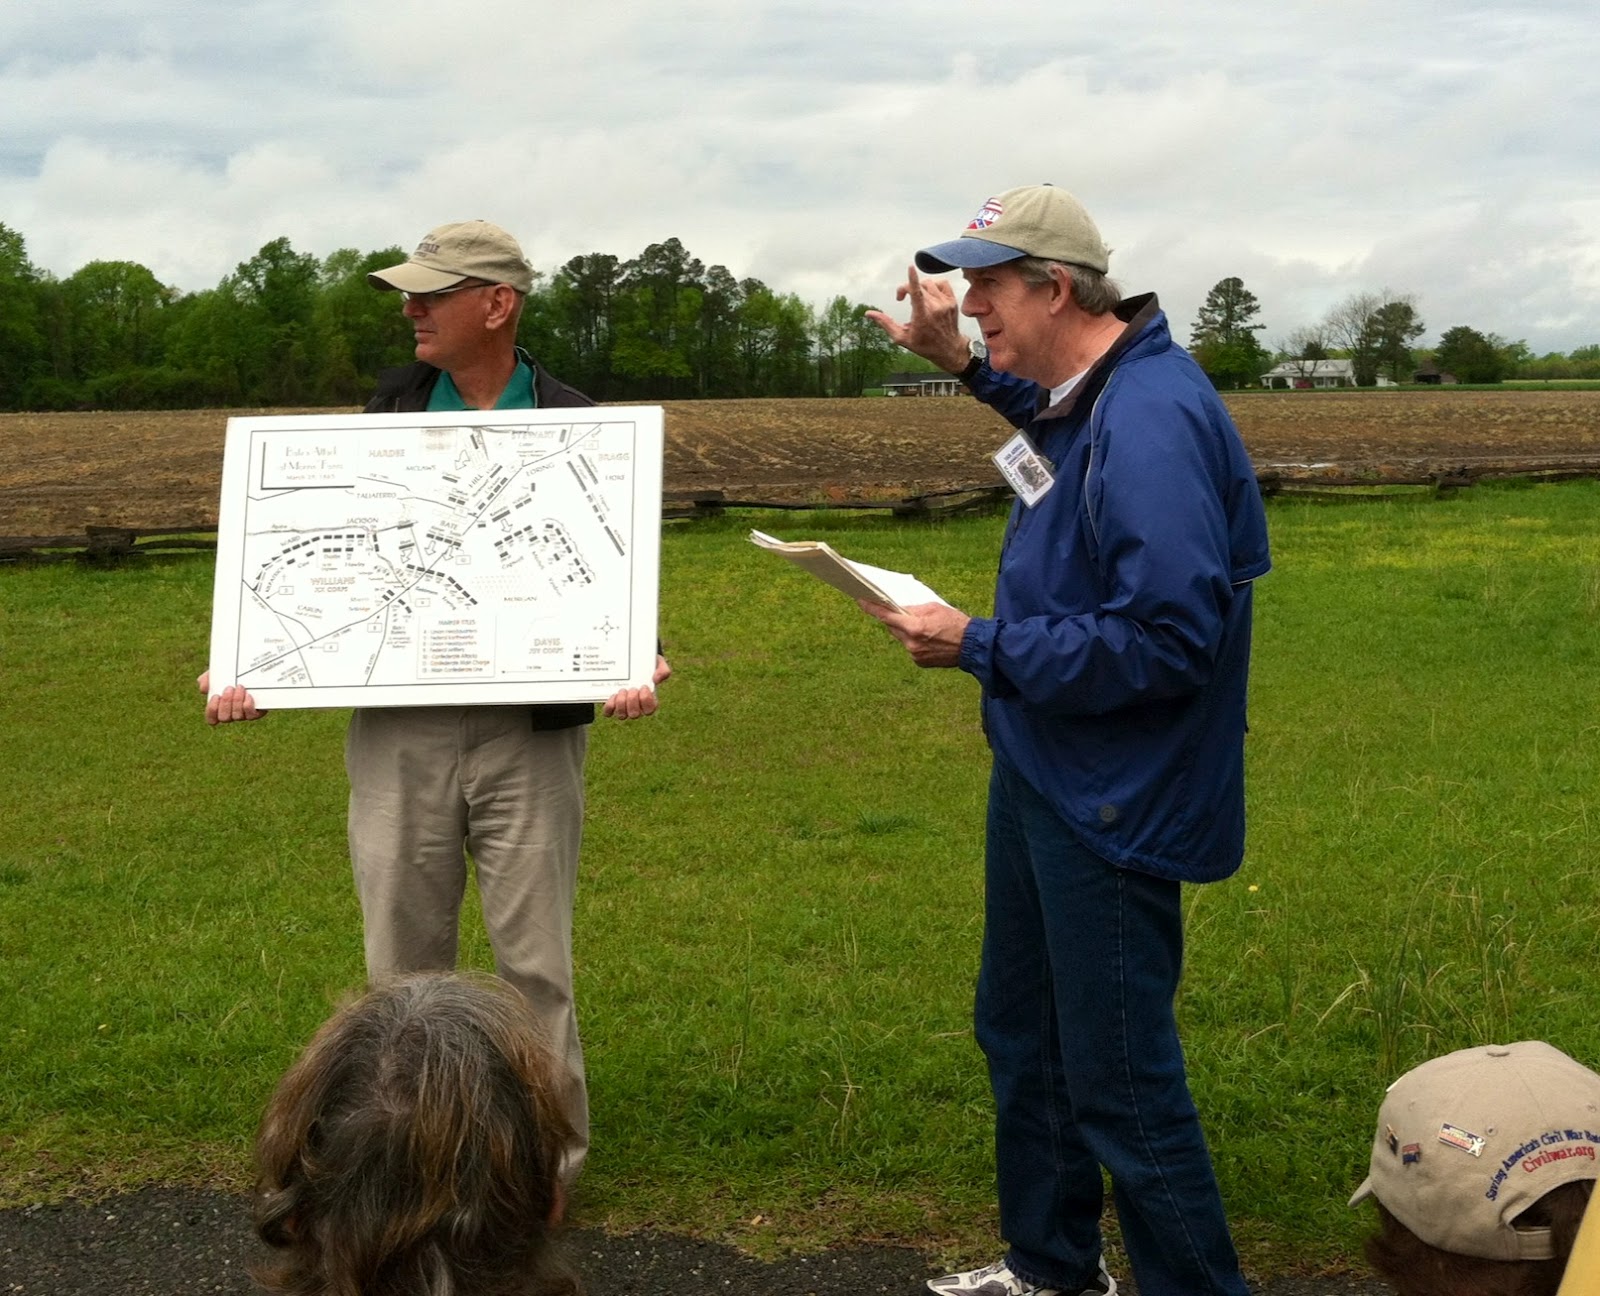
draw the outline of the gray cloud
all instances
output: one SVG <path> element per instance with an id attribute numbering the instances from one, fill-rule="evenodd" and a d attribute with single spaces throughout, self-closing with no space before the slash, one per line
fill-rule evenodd
<path id="1" fill-rule="evenodd" d="M 988 194 L 1045 179 L 1077 191 L 1099 219 L 1129 288 L 1158 288 L 1182 338 L 1211 283 L 1237 273 L 1261 300 L 1269 340 L 1309 321 L 1352 291 L 1389 287 L 1415 296 L 1431 333 L 1464 322 L 1550 351 L 1600 339 L 1600 142 L 1567 124 L 1595 119 L 1600 45 L 1588 5 L 1406 2 L 1327 7 L 1156 2 L 1110 11 L 1069 0 L 892 0 L 876 5 L 749 0 L 665 6 L 613 0 L 549 7 L 480 0 L 443 11 L 411 0 L 331 0 L 316 7 L 270 0 L 224 6 L 94 0 L 66 9 L 25 0 L 11 12 L 0 78 L 10 120 L 0 150 L 0 219 L 25 234 L 33 260 L 64 276 L 92 258 L 137 259 L 183 289 L 208 287 L 274 236 L 312 252 L 406 244 L 439 220 L 485 215 L 515 230 L 544 269 L 591 250 L 627 255 L 674 235 L 700 257 L 820 303 L 835 294 L 888 305 L 913 248 L 954 234 Z"/>

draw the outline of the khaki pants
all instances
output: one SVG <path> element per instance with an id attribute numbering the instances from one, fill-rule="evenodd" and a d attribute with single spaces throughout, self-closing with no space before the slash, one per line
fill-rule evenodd
<path id="1" fill-rule="evenodd" d="M 455 968 L 467 850 L 475 865 L 485 924 L 500 975 L 528 998 L 571 1082 L 564 1105 L 577 1137 L 564 1162 L 568 1180 L 575 1178 L 589 1146 L 586 1087 L 572 991 L 572 917 L 582 823 L 587 726 L 536 732 L 526 706 L 356 709 L 346 737 L 346 763 L 350 784 L 348 829 L 351 858 L 364 924 L 368 977 Z"/>

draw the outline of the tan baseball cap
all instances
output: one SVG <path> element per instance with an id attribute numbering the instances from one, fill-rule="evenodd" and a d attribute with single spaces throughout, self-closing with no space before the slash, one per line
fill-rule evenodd
<path id="1" fill-rule="evenodd" d="M 501 227 L 482 219 L 441 225 L 424 236 L 409 259 L 401 264 L 367 274 L 369 283 L 377 289 L 421 293 L 438 291 L 470 278 L 509 285 L 520 293 L 528 293 L 533 283 L 533 272 L 516 240 Z"/>
<path id="2" fill-rule="evenodd" d="M 1110 252 L 1085 208 L 1069 192 L 1046 184 L 1013 188 L 988 199 L 970 221 L 959 238 L 921 250 L 914 255 L 918 268 L 929 273 L 990 266 L 1028 256 L 1083 266 L 1106 274 Z"/>
<path id="3" fill-rule="evenodd" d="M 1548 1228 L 1515 1228 L 1513 1219 L 1556 1187 L 1600 1176 L 1600 1076 L 1546 1042 L 1525 1041 L 1462 1050 L 1428 1061 L 1394 1081 L 1381 1105 L 1368 1176 L 1350 1200 L 1352 1206 L 1372 1196 L 1422 1241 L 1454 1254 L 1509 1261 L 1553 1258 Z"/>

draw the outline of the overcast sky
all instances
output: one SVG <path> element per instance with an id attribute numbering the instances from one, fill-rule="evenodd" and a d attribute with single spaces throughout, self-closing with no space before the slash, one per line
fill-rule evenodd
<path id="1" fill-rule="evenodd" d="M 205 289 L 279 235 L 303 253 L 412 244 L 434 223 L 481 216 L 510 227 L 540 270 L 592 251 L 628 256 L 675 235 L 698 257 L 820 304 L 835 295 L 888 307 L 913 249 L 954 236 L 990 194 L 1046 180 L 1080 196 L 1113 249 L 1112 271 L 1128 291 L 1158 290 L 1182 341 L 1209 286 L 1235 274 L 1259 297 L 1268 346 L 1358 289 L 1411 294 L 1427 327 L 1425 344 L 1458 323 L 1559 352 L 1600 340 L 1600 33 L 1593 0 L 1313 2 L 1005 0 L 659 0 L 297 0 L 5 0 L 0 5 L 0 221 L 23 233 L 33 263 L 64 277 L 92 259 L 133 259 L 181 290 Z"/>

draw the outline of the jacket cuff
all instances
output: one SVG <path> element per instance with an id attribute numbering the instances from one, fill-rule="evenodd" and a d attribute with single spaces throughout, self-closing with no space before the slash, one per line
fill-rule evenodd
<path id="1" fill-rule="evenodd" d="M 994 642 L 997 625 L 995 619 L 974 617 L 969 620 L 964 631 L 959 651 L 958 664 L 959 668 L 974 676 L 986 691 L 992 691 Z"/>

